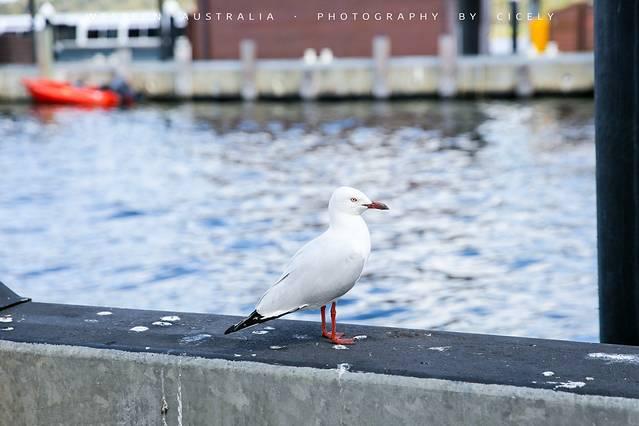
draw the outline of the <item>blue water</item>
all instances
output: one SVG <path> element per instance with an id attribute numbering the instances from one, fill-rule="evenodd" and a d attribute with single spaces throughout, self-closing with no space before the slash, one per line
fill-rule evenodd
<path id="1" fill-rule="evenodd" d="M 439 102 L 435 101 L 316 103 L 144 105 L 130 110 L 81 110 L 70 108 L 36 108 L 25 105 L 0 105 L 0 279 L 20 293 L 39 301 L 232 314 L 249 313 L 262 292 L 276 279 L 289 257 L 306 241 L 321 232 L 328 222 L 325 207 L 334 186 L 351 185 L 392 206 L 389 212 L 366 212 L 374 248 L 360 283 L 338 303 L 338 317 L 341 321 L 592 341 L 597 339 L 593 102 L 584 98 L 555 100 Z M 293 317 L 317 320 L 317 312 L 302 312 Z"/>

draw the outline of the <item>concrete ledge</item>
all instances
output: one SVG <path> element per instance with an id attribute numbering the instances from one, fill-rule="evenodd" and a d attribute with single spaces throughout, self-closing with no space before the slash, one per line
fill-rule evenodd
<path id="1" fill-rule="evenodd" d="M 299 424 L 341 424 L 364 425 L 387 424 L 426 424 L 449 425 L 470 424 L 555 425 L 589 424 L 639 424 L 639 405 L 637 400 L 566 393 L 501 385 L 490 385 L 352 372 L 341 366 L 331 369 L 277 366 L 254 362 L 218 360 L 63 346 L 0 342 L 0 407 L 4 418 L 12 418 L 12 424 L 120 424 L 143 425 L 166 424 L 176 425 Z"/>
<path id="2" fill-rule="evenodd" d="M 91 307 L 26 302 L 0 311 L 0 410 L 17 424 L 164 424 L 309 424 L 587 424 L 639 424 L 639 348 L 625 346 L 351 325 L 340 327 L 350 335 L 367 336 L 348 349 L 337 347 L 320 338 L 318 323 L 280 320 L 225 337 L 223 330 L 238 318 L 225 316 Z"/>

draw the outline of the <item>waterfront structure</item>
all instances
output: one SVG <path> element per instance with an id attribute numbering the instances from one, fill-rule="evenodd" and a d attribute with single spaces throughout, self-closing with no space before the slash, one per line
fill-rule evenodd
<path id="1" fill-rule="evenodd" d="M 129 49 L 134 59 L 159 59 L 161 55 L 163 20 L 174 38 L 182 34 L 186 25 L 186 15 L 179 9 L 169 9 L 169 14 L 162 14 L 157 11 L 149 10 L 122 12 L 57 13 L 49 4 L 45 4 L 33 21 L 29 14 L 11 15 L 0 15 L 0 63 L 34 63 L 32 30 L 39 31 L 46 25 L 51 26 L 53 41 L 52 47 L 55 60 L 60 61 L 87 60 L 98 54 L 108 55 L 120 49 Z"/>

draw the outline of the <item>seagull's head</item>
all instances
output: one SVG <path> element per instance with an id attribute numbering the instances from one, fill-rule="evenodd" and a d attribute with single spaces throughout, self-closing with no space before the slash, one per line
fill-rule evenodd
<path id="1" fill-rule="evenodd" d="M 337 212 L 354 215 L 360 215 L 366 210 L 371 209 L 388 210 L 389 208 L 383 203 L 376 201 L 371 201 L 369 197 L 362 192 L 354 188 L 344 186 L 336 189 L 333 193 L 329 202 L 329 212 Z"/>

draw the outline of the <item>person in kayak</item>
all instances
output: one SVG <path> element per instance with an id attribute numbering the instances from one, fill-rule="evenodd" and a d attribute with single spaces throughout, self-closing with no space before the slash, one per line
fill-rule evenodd
<path id="1" fill-rule="evenodd" d="M 136 94 L 133 90 L 131 86 L 123 76 L 119 73 L 114 73 L 114 74 L 109 83 L 99 87 L 103 90 L 108 90 L 112 91 L 116 93 L 120 96 L 120 101 L 121 105 L 131 105 L 136 99 Z"/>

